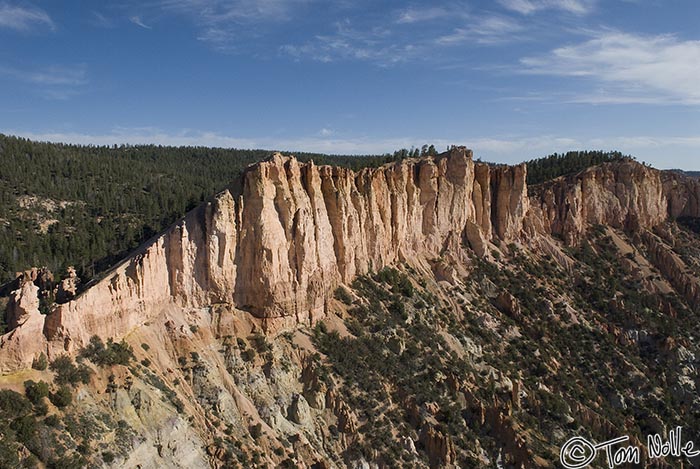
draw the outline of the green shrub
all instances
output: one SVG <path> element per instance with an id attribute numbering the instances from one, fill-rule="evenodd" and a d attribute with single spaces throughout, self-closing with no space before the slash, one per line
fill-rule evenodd
<path id="1" fill-rule="evenodd" d="M 113 462 L 114 462 L 115 458 L 114 454 L 110 451 L 106 451 L 102 452 L 102 458 L 105 463 L 110 464 Z"/>
<path id="2" fill-rule="evenodd" d="M 35 436 L 35 433 L 37 429 L 37 425 L 36 418 L 32 415 L 26 415 L 13 420 L 10 426 L 15 433 L 18 441 L 19 441 L 26 445 L 30 443 Z"/>
<path id="3" fill-rule="evenodd" d="M 407 275 L 398 271 L 397 269 L 387 267 L 378 272 L 375 276 L 375 280 L 389 285 L 394 293 L 400 294 L 407 297 L 413 297 L 414 289 Z"/>
<path id="4" fill-rule="evenodd" d="M 49 368 L 56 373 L 54 380 L 57 384 L 61 385 L 68 384 L 75 385 L 81 382 L 84 384 L 88 384 L 90 379 L 91 370 L 83 364 L 76 366 L 71 358 L 67 355 L 63 355 L 58 357 L 50 363 Z"/>
<path id="5" fill-rule="evenodd" d="M 91 337 L 89 344 L 81 351 L 81 356 L 88 359 L 92 362 L 99 366 L 108 366 L 121 365 L 128 366 L 134 357 L 132 347 L 123 340 L 119 343 L 115 343 L 112 338 L 108 339 L 107 344 L 104 344 L 100 337 L 96 336 Z"/>
<path id="6" fill-rule="evenodd" d="M 182 414 L 184 411 L 184 405 L 182 401 L 177 397 L 172 398 L 172 403 L 178 413 L 178 414 Z"/>
<path id="7" fill-rule="evenodd" d="M 21 467 L 19 463 L 18 453 L 18 449 L 16 443 L 9 438 L 5 437 L 0 440 L 0 467 L 6 468 L 12 468 Z"/>
<path id="8" fill-rule="evenodd" d="M 38 416 L 43 416 L 47 415 L 48 411 L 49 410 L 47 405 L 46 402 L 42 401 L 34 405 L 34 414 Z"/>
<path id="9" fill-rule="evenodd" d="M 244 361 L 249 362 L 253 361 L 255 357 L 255 350 L 251 349 L 247 349 L 241 352 L 241 357 Z"/>
<path id="10" fill-rule="evenodd" d="M 48 426 L 53 428 L 57 428 L 60 424 L 60 419 L 57 415 L 53 414 L 48 416 L 44 419 L 44 424 Z"/>
<path id="11" fill-rule="evenodd" d="M 65 385 L 61 385 L 55 393 L 51 393 L 49 396 L 50 401 L 57 407 L 62 408 L 67 406 L 71 404 L 72 400 L 72 393 L 70 388 Z"/>
<path id="12" fill-rule="evenodd" d="M 48 397 L 49 393 L 49 386 L 47 382 L 41 381 L 37 383 L 31 380 L 24 381 L 25 390 L 25 394 L 28 399 L 34 404 L 38 404 L 42 401 L 44 397 Z"/>
<path id="13" fill-rule="evenodd" d="M 17 392 L 10 390 L 0 390 L 0 416 L 9 419 L 17 418 L 27 414 L 32 410 L 32 405 L 29 400 Z"/>
<path id="14" fill-rule="evenodd" d="M 336 299 L 349 306 L 353 303 L 353 299 L 349 292 L 342 286 L 340 286 L 334 291 L 334 296 Z"/>
<path id="15" fill-rule="evenodd" d="M 262 426 L 259 422 L 258 424 L 252 425 L 249 430 L 250 434 L 253 439 L 258 439 L 262 434 Z"/>
<path id="16" fill-rule="evenodd" d="M 46 370 L 48 365 L 48 361 L 46 355 L 42 352 L 39 356 L 32 361 L 32 368 L 36 370 L 42 371 Z"/>

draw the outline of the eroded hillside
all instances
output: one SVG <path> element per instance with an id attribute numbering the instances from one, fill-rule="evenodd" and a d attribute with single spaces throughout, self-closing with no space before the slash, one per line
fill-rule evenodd
<path id="1" fill-rule="evenodd" d="M 62 302 L 51 305 L 41 300 L 47 277 L 36 270 L 19 278 L 7 308 L 9 331 L 0 341 L 3 388 L 0 399 L 3 465 L 71 467 L 481 467 L 500 463 L 506 467 L 556 467 L 560 445 L 576 434 L 598 442 L 625 434 L 640 445 L 650 433 L 664 433 L 678 424 L 699 441 L 697 374 L 699 240 L 693 222 L 698 216 L 699 184 L 676 174 L 663 173 L 627 160 L 597 167 L 538 186 L 528 198 L 525 167 L 493 167 L 473 162 L 469 151 L 459 147 L 438 157 L 408 160 L 361 172 L 307 164 L 280 155 L 246 170 L 240 193 L 224 192 L 183 219 L 78 296 L 72 297 L 70 279 L 61 284 Z M 677 468 L 679 458 L 664 461 Z"/>

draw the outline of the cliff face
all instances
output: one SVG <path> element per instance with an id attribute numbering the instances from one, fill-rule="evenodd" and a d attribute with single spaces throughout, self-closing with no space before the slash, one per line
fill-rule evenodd
<path id="1" fill-rule="evenodd" d="M 241 201 L 241 229 L 238 233 L 237 271 L 234 298 L 236 304 L 260 317 L 274 317 L 295 314 L 303 321 L 307 315 L 323 314 L 329 295 L 339 282 L 349 283 L 356 275 L 400 261 L 436 257 L 446 249 L 461 244 L 468 223 L 475 226 L 474 235 L 485 242 L 495 236 L 503 240 L 517 239 L 527 205 L 524 167 L 490 167 L 472 162 L 471 151 L 456 149 L 440 158 L 404 161 L 377 169 L 366 169 L 356 173 L 347 169 L 309 164 L 300 165 L 295 159 L 278 156 L 254 167 L 246 173 Z M 477 180 L 475 173 L 483 175 L 482 181 Z"/>
<path id="2" fill-rule="evenodd" d="M 581 241 L 590 225 L 601 224 L 632 232 L 637 232 L 650 229 L 670 218 L 682 216 L 700 217 L 700 185 L 698 181 L 644 166 L 633 161 L 625 161 L 592 167 L 574 176 L 559 178 L 540 187 L 533 203 L 537 208 L 536 214 L 545 234 L 554 234 L 563 238 L 568 245 L 574 245 Z"/>
<path id="3" fill-rule="evenodd" d="M 148 243 L 75 299 L 56 306 L 43 319 L 43 336 L 11 354 L 15 358 L 1 361 L 3 371 L 29 365 L 38 352 L 46 350 L 50 355 L 85 344 L 90 336 L 120 337 L 169 308 L 200 308 L 219 303 L 228 304 L 268 320 L 267 325 L 309 322 L 325 313 L 326 305 L 336 286 L 358 275 L 396 262 L 437 257 L 447 249 L 458 248 L 465 239 L 484 256 L 487 243 L 496 238 L 509 242 L 518 238 L 528 206 L 525 167 L 490 166 L 473 162 L 471 152 L 461 147 L 435 158 L 404 161 L 358 172 L 342 168 L 299 163 L 295 158 L 278 155 L 250 167 L 243 175 L 242 193 L 236 197 L 226 190 Z M 12 348 L 10 340 L 3 339 L 2 350 Z"/>
<path id="4" fill-rule="evenodd" d="M 273 467 L 375 467 L 400 459 L 413 467 L 480 466 L 548 467 L 573 428 L 586 427 L 598 442 L 619 434 L 616 424 L 663 433 L 666 416 L 687 428 L 700 428 L 689 408 L 700 406 L 696 317 L 700 301 L 697 219 L 668 223 L 672 217 L 699 217 L 700 183 L 677 175 L 653 170 L 630 161 L 604 165 L 527 189 L 525 166 L 492 166 L 472 161 L 471 151 L 459 147 L 439 157 L 407 160 L 361 171 L 299 163 L 295 158 L 278 155 L 243 172 L 239 192 L 224 191 L 186 216 L 76 296 L 79 280 L 74 272 L 57 284 L 47 269 L 32 269 L 6 286 L 8 332 L 0 337 L 0 388 L 19 390 L 27 379 L 59 382 L 60 372 L 26 369 L 43 353 L 51 360 L 66 352 L 75 356 L 93 335 L 126 341 L 135 358 L 111 365 L 94 350 L 82 363 L 93 371 L 87 383 L 75 385 L 77 405 L 49 410 L 67 423 L 51 430 L 37 417 L 37 435 L 60 434 L 67 448 L 92 447 L 88 465 L 154 468 L 166 466 L 219 467 L 266 465 Z M 92 414 L 105 424 L 100 431 L 77 435 L 65 430 L 70 422 L 87 422 Z M 597 366 L 602 353 L 615 358 L 614 367 Z M 42 314 L 53 297 L 59 299 L 47 315 Z M 384 418 L 375 419 L 377 405 L 382 405 Z M 324 327 L 307 327 L 322 317 Z M 332 298 L 339 283 L 343 294 Z M 375 270 L 357 283 L 355 277 Z"/>
<path id="5" fill-rule="evenodd" d="M 264 319 L 269 327 L 310 322 L 324 314 L 331 295 L 338 283 L 349 283 L 355 276 L 401 261 L 429 260 L 467 243 L 479 256 L 489 255 L 489 243 L 496 240 L 508 243 L 556 234 L 570 244 L 578 244 L 591 224 L 602 224 L 633 231 L 651 228 L 671 216 L 700 216 L 700 184 L 676 175 L 667 175 L 630 161 L 591 168 L 573 177 L 560 178 L 539 189 L 538 194 L 528 199 L 525 166 L 493 166 L 473 162 L 471 152 L 460 146 L 436 158 L 411 159 L 357 172 L 342 168 L 299 163 L 295 158 L 277 155 L 244 171 L 240 195 L 225 191 L 187 215 L 183 220 L 152 240 L 76 298 L 56 306 L 46 317 L 38 314 L 38 303 L 24 297 L 37 295 L 31 288 L 22 288 L 13 295 L 18 317 L 31 318 L 32 336 L 40 328 L 44 334 L 31 340 L 18 338 L 31 333 L 20 325 L 0 341 L 0 354 L 11 358 L 0 360 L 3 372 L 27 366 L 42 350 L 52 355 L 85 344 L 90 336 L 121 337 L 169 308 L 203 308 L 224 303 Z"/>

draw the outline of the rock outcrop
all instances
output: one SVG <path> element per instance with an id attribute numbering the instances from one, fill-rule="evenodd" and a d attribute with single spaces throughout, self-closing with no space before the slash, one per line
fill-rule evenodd
<path id="1" fill-rule="evenodd" d="M 200 308 L 219 303 L 229 304 L 265 319 L 271 328 L 278 324 L 308 323 L 324 314 L 335 286 L 358 275 L 396 262 L 434 258 L 466 241 L 484 256 L 487 244 L 496 238 L 507 242 L 519 238 L 528 204 L 525 167 L 490 166 L 473 162 L 471 151 L 459 146 L 438 157 L 407 160 L 357 172 L 342 168 L 299 163 L 295 158 L 276 154 L 269 160 L 249 167 L 243 174 L 240 194 L 224 191 L 155 238 L 81 294 L 63 304 L 57 304 L 45 318 L 44 335 L 54 353 L 87 343 L 90 336 L 119 337 L 169 308 Z M 3 371 L 27 365 L 3 362 Z"/>
<path id="2" fill-rule="evenodd" d="M 67 277 L 63 279 L 57 287 L 56 294 L 56 303 L 64 303 L 73 299 L 76 295 L 81 281 L 74 267 L 70 266 L 67 270 Z"/>
<path id="3" fill-rule="evenodd" d="M 569 246 L 581 242 L 589 226 L 600 224 L 633 232 L 648 230 L 667 220 L 683 216 L 700 217 L 700 182 L 672 172 L 663 172 L 640 164 L 632 160 L 620 162 L 608 163 L 589 168 L 574 176 L 561 177 L 538 188 L 532 203 L 536 208 L 530 215 L 530 224 L 538 227 L 541 232 L 562 237 Z"/>
<path id="4" fill-rule="evenodd" d="M 312 321 L 324 316 L 335 287 L 365 273 L 398 262 L 421 263 L 469 245 L 479 257 L 489 255 L 490 245 L 523 241 L 558 251 L 550 235 L 560 236 L 569 244 L 579 243 L 589 226 L 600 223 L 628 230 L 645 230 L 675 216 L 699 216 L 700 184 L 677 175 L 663 173 L 631 161 L 603 165 L 545 184 L 529 199 L 525 164 L 511 167 L 474 163 L 471 151 L 456 146 L 440 156 L 406 160 L 355 172 L 346 168 L 319 166 L 277 154 L 268 160 L 251 166 L 243 173 L 239 192 L 225 191 L 194 210 L 169 229 L 153 239 L 75 297 L 76 278 L 61 284 L 61 299 L 46 316 L 37 316 L 36 294 L 24 288 L 14 290 L 15 305 L 29 305 L 17 314 L 35 316 L 44 333 L 33 340 L 51 355 L 84 345 L 92 335 L 119 338 L 166 310 L 207 308 L 222 303 L 263 319 L 263 328 L 274 329 Z M 9 350 L 11 341 L 5 336 L 0 339 L 0 372 L 29 366 L 33 356 Z M 12 319 L 11 327 L 21 327 L 19 319 Z"/>
<path id="5" fill-rule="evenodd" d="M 643 241 L 648 250 L 649 254 L 650 260 L 669 281 L 677 292 L 688 301 L 689 304 L 695 308 L 700 308 L 700 284 L 695 276 L 690 273 L 688 268 L 681 258 L 657 236 L 650 232 L 645 232 L 642 236 Z"/>
<path id="6" fill-rule="evenodd" d="M 420 435 L 420 442 L 423 446 L 430 459 L 430 463 L 431 467 L 449 467 L 455 461 L 456 457 L 454 445 L 449 436 L 444 434 L 431 425 L 428 424 L 423 426 Z"/>

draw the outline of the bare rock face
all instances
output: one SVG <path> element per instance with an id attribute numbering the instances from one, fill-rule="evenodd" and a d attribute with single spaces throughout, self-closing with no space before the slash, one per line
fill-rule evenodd
<path id="1" fill-rule="evenodd" d="M 650 258 L 653 263 L 671 283 L 676 290 L 695 308 L 700 308 L 700 284 L 695 276 L 688 273 L 688 268 L 678 255 L 657 236 L 650 232 L 644 232 L 642 238 L 650 254 Z"/>
<path id="2" fill-rule="evenodd" d="M 6 371 L 27 368 L 31 366 L 33 360 L 45 350 L 42 332 L 45 318 L 39 311 L 39 287 L 35 285 L 30 277 L 25 277 L 20 281 L 19 288 L 11 293 L 6 312 L 6 319 L 10 332 L 0 337 L 0 371 Z"/>
<path id="3" fill-rule="evenodd" d="M 523 227 L 523 220 L 529 207 L 526 180 L 527 171 L 525 163 L 513 167 L 505 166 L 499 166 L 492 170 L 491 182 L 493 202 L 492 215 L 493 228 L 500 240 L 512 240 L 518 237 Z"/>
<path id="4" fill-rule="evenodd" d="M 26 279 L 20 283 L 19 288 L 11 293 L 9 302 L 7 308 L 6 318 L 9 329 L 17 328 L 33 316 L 40 315 L 39 308 L 39 287 L 34 284 L 30 279 Z"/>
<path id="5" fill-rule="evenodd" d="M 609 163 L 587 169 L 575 176 L 558 179 L 548 185 L 539 195 L 539 202 L 546 231 L 563 237 L 567 244 L 574 245 L 581 241 L 589 225 L 602 224 L 625 230 L 636 231 L 642 228 L 650 228 L 666 220 L 668 216 L 668 198 L 661 179 L 661 173 L 657 170 L 649 168 L 632 161 L 626 161 L 618 163 Z"/>
<path id="6" fill-rule="evenodd" d="M 668 171 L 661 173 L 662 187 L 668 203 L 668 213 L 671 218 L 676 218 L 684 216 L 698 217 L 700 213 L 700 181 L 683 176 L 673 172 Z"/>
<path id="7" fill-rule="evenodd" d="M 300 425 L 311 425 L 311 420 L 310 409 L 308 404 L 303 395 L 298 394 L 293 396 L 292 402 L 289 407 L 288 412 L 288 418 L 293 422 Z"/>
<path id="8" fill-rule="evenodd" d="M 462 244 L 469 246 L 479 256 L 489 256 L 491 242 L 529 242 L 534 246 L 548 247 L 554 257 L 566 259 L 550 235 L 562 236 L 569 245 L 580 241 L 590 225 L 599 223 L 629 230 L 646 230 L 673 216 L 699 216 L 700 184 L 676 174 L 662 173 L 630 161 L 602 165 L 544 185 L 532 199 L 527 197 L 526 165 L 510 167 L 474 163 L 471 151 L 458 146 L 439 156 L 401 161 L 356 172 L 343 168 L 315 165 L 277 154 L 243 172 L 239 194 L 226 190 L 194 210 L 161 235 L 150 241 L 76 297 L 77 278 L 69 278 L 58 289 L 65 303 L 54 305 L 47 316 L 36 316 L 43 332 L 32 339 L 51 356 L 84 345 L 92 335 L 119 338 L 166 311 L 189 310 L 225 305 L 263 319 L 264 330 L 275 330 L 301 323 L 309 324 L 325 315 L 335 287 L 369 271 L 402 261 L 425 266 L 428 259 L 459 259 Z M 6 342 L 0 350 L 0 371 L 20 368 L 20 364 L 4 356 L 19 356 Z M 11 328 L 22 329 L 22 307 L 15 303 Z M 695 286 L 683 286 L 694 296 Z"/>
<path id="9" fill-rule="evenodd" d="M 491 208 L 491 176 L 489 164 L 479 163 L 475 165 L 475 178 L 472 197 L 475 210 L 475 223 L 480 227 L 484 237 L 489 240 L 492 235 Z"/>
<path id="10" fill-rule="evenodd" d="M 435 258 L 467 241 L 480 256 L 486 255 L 488 243 L 496 237 L 508 242 L 521 236 L 523 218 L 528 208 L 525 167 L 495 167 L 473 162 L 471 150 L 457 147 L 437 157 L 410 159 L 376 168 L 367 168 L 356 173 L 348 169 L 299 163 L 295 158 L 276 154 L 269 160 L 250 166 L 243 174 L 240 195 L 225 191 L 191 212 L 162 235 L 149 241 L 128 259 L 105 274 L 101 280 L 75 297 L 77 278 L 70 277 L 59 286 L 61 300 L 45 318 L 43 330 L 50 354 L 84 345 L 92 335 L 118 338 L 163 312 L 175 308 L 201 308 L 216 304 L 229 304 L 266 320 L 266 328 L 311 322 L 324 315 L 336 285 L 350 282 L 355 276 L 398 262 Z M 7 363 L 2 365 L 9 370 L 14 365 Z"/>
<path id="11" fill-rule="evenodd" d="M 339 431 L 350 434 L 355 433 L 358 427 L 358 423 L 357 418 L 348 405 L 333 389 L 328 389 L 326 396 L 326 408 L 330 409 L 337 419 L 337 424 Z"/>
<path id="12" fill-rule="evenodd" d="M 496 297 L 495 302 L 495 306 L 502 312 L 512 318 L 515 319 L 520 316 L 521 310 L 518 301 L 514 296 L 507 292 L 503 291 Z"/>
<path id="13" fill-rule="evenodd" d="M 456 454 L 453 442 L 449 437 L 438 430 L 430 424 L 426 424 L 422 428 L 419 441 L 424 446 L 425 450 L 429 456 L 431 467 L 444 467 L 453 464 L 456 458 Z"/>
<path id="14" fill-rule="evenodd" d="M 465 232 L 470 248 L 480 257 L 485 257 L 488 253 L 488 242 L 484 235 L 484 231 L 475 223 L 471 221 L 467 221 L 465 228 Z"/>
<path id="15" fill-rule="evenodd" d="M 60 303 L 64 303 L 71 300 L 76 296 L 80 280 L 73 266 L 67 268 L 67 277 L 61 281 L 57 288 L 56 297 L 56 302 Z"/>
<path id="16" fill-rule="evenodd" d="M 312 163 L 301 166 L 294 158 L 285 158 L 277 154 L 270 161 L 259 164 L 245 174 L 241 214 L 240 247 L 238 253 L 235 302 L 258 317 L 273 317 L 309 313 L 323 313 L 328 293 L 338 281 L 338 272 L 333 247 L 333 236 L 320 189 L 320 176 L 317 168 Z"/>

